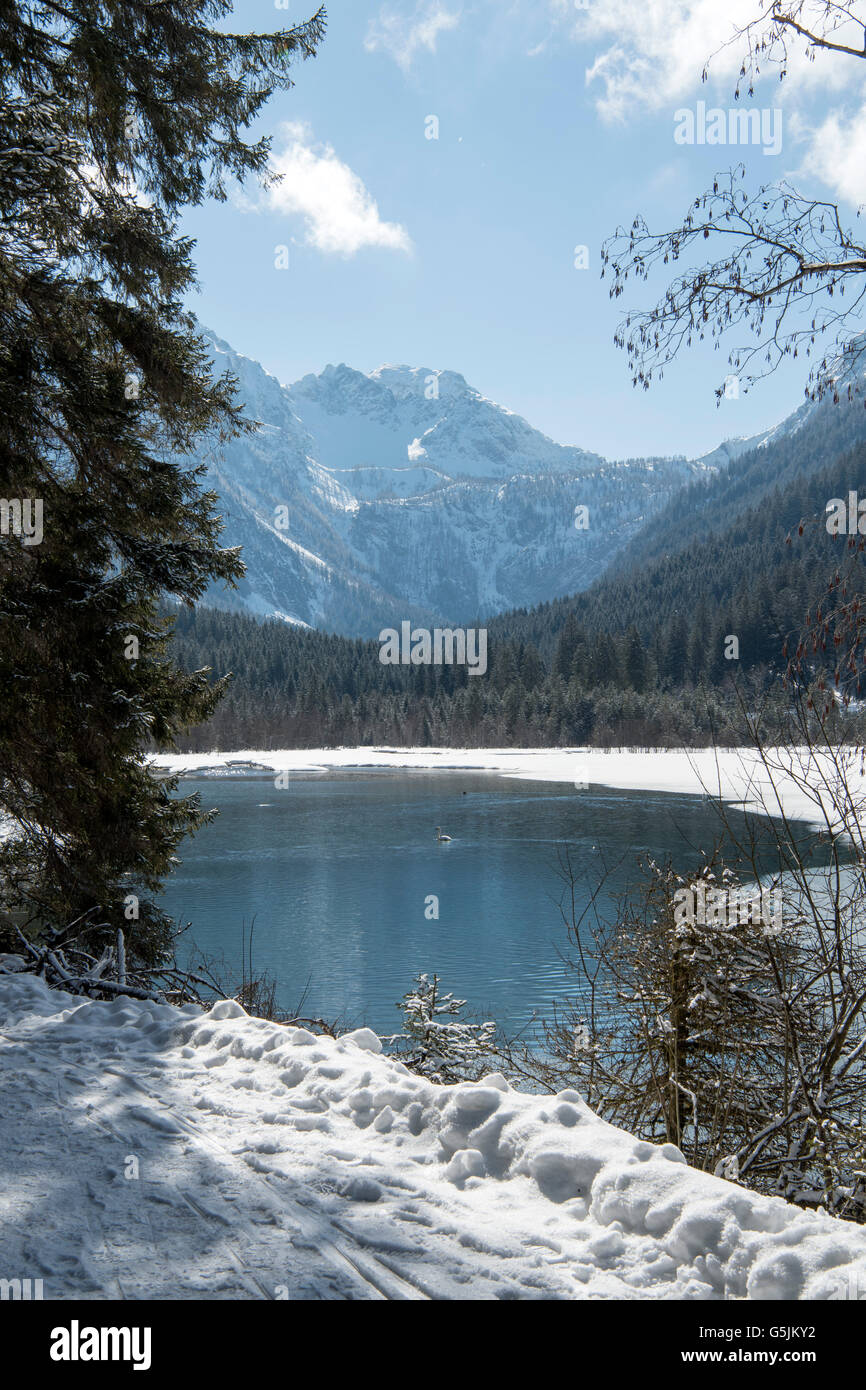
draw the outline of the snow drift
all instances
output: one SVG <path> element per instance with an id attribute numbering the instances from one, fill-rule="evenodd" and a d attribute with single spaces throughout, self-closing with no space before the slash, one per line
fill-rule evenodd
<path id="1" fill-rule="evenodd" d="M 495 1073 L 476 1084 L 436 1086 L 383 1055 L 380 1039 L 364 1028 L 335 1040 L 250 1017 L 235 1002 L 221 1001 L 208 1011 L 135 1001 L 91 1002 L 51 990 L 0 957 L 0 1152 L 5 1170 L 0 1188 L 0 1278 L 42 1279 L 45 1298 L 540 1299 L 820 1299 L 866 1297 L 866 1231 L 824 1215 L 808 1213 L 689 1168 L 674 1146 L 643 1143 L 600 1120 L 573 1090 L 550 1098 L 518 1093 Z"/>

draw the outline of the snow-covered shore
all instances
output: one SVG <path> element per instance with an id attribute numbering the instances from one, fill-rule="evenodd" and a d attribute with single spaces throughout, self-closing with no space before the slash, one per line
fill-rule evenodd
<path id="1" fill-rule="evenodd" d="M 365 747 L 342 749 L 262 751 L 244 750 L 230 753 L 160 754 L 150 759 L 155 767 L 188 775 L 249 764 L 268 771 L 304 773 L 362 769 L 469 770 L 488 771 L 512 777 L 580 785 L 598 784 L 612 788 L 715 796 L 757 812 L 777 814 L 781 806 L 790 818 L 823 824 L 822 804 L 829 810 L 827 799 L 818 793 L 819 777 L 812 779 L 812 787 L 803 787 L 803 774 L 808 765 L 806 755 L 799 749 L 772 750 L 773 781 L 752 749 L 633 750 L 586 748 L 539 750 L 452 749 Z M 863 792 L 863 775 L 858 766 L 848 770 L 856 791 Z"/>
<path id="2" fill-rule="evenodd" d="M 106 1003 L 73 998 L 18 970 L 16 957 L 0 957 L 0 1148 L 5 1166 L 0 1192 L 0 1278 L 40 1281 L 45 1299 L 449 1299 L 799 1300 L 866 1299 L 866 1229 L 796 1208 L 688 1167 L 675 1147 L 647 1144 L 599 1119 L 574 1090 L 547 1097 L 514 1091 L 499 1074 L 475 1084 L 437 1086 L 383 1055 L 379 1039 L 366 1028 L 333 1040 L 250 1017 L 232 1000 L 205 1011 L 122 998 Z M 772 786 L 753 753 L 736 751 L 452 750 L 365 749 L 160 756 L 154 766 L 188 774 L 253 766 L 278 774 L 371 768 L 477 770 L 535 780 L 687 794 L 707 793 L 760 810 L 779 810 Z M 821 798 L 801 781 L 801 756 L 783 751 L 776 783 L 787 815 L 817 822 Z"/>
<path id="3" fill-rule="evenodd" d="M 235 1002 L 221 1002 L 208 1012 L 122 999 L 107 1004 L 72 998 L 25 974 L 3 973 L 0 957 L 0 1146 L 6 1170 L 0 1189 L 0 1270 L 5 1278 L 42 1279 L 44 1298 L 210 1299 L 836 1299 L 866 1297 L 866 1230 L 825 1216 L 810 1214 L 687 1167 L 677 1149 L 644 1143 L 598 1119 L 574 1091 L 547 1098 L 517 1092 L 494 1074 L 480 1083 L 437 1087 L 381 1054 L 379 1040 L 366 1029 L 334 1040 L 248 1017 Z"/>

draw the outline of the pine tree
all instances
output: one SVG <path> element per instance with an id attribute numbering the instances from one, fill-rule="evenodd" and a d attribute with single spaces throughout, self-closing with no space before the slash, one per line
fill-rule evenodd
<path id="1" fill-rule="evenodd" d="M 674 687 L 681 686 L 685 678 L 688 661 L 688 627 L 685 617 L 678 612 L 672 618 L 662 650 L 662 669 L 659 674 Z"/>
<path id="2" fill-rule="evenodd" d="M 647 657 L 639 633 L 635 625 L 631 625 L 625 635 L 624 644 L 623 664 L 625 675 L 629 685 L 638 693 L 642 693 L 646 689 L 647 679 Z"/>
<path id="3" fill-rule="evenodd" d="M 618 682 L 620 674 L 618 653 L 615 646 L 608 633 L 602 632 L 596 636 L 592 646 L 592 653 L 590 661 L 590 675 L 593 685 L 599 685 Z"/>
<path id="4" fill-rule="evenodd" d="M 294 29 L 269 35 L 223 33 L 230 0 L 161 0 L 159 4 L 2 0 L 0 21 L 0 494 L 42 509 L 43 536 L 5 535 L 0 546 L 0 802 L 19 827 L 0 855 L 0 903 L 33 929 L 86 915 L 111 929 L 126 927 L 133 951 L 151 959 L 165 947 L 171 925 L 153 901 L 181 839 L 204 819 L 194 798 L 173 799 L 173 783 L 152 779 L 141 758 L 147 743 L 170 744 L 179 731 L 209 716 L 220 693 L 202 674 L 176 668 L 166 649 L 171 623 L 157 614 L 163 594 L 191 605 L 214 580 L 235 581 L 243 571 L 238 552 L 220 548 L 215 496 L 201 490 L 202 467 L 189 461 L 204 435 L 225 438 L 245 428 L 230 380 L 212 380 L 206 351 L 181 300 L 194 283 L 190 242 L 177 231 L 180 212 L 210 196 L 225 199 L 227 179 L 267 173 L 268 141 L 245 142 L 242 135 L 274 90 L 289 88 L 292 60 L 313 55 L 324 33 L 324 10 Z"/>
<path id="5" fill-rule="evenodd" d="M 388 1040 L 404 1064 L 412 1070 L 437 1082 L 449 1084 L 461 1081 L 476 1080 L 488 1070 L 497 1027 L 492 1021 L 468 1022 L 461 1018 L 467 1001 L 441 991 L 439 975 L 435 974 L 431 978 L 422 973 L 415 977 L 412 987 L 397 1005 L 403 1013 L 403 1032 Z"/>

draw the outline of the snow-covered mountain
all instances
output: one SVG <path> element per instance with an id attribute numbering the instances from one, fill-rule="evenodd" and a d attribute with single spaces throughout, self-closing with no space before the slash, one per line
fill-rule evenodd
<path id="1" fill-rule="evenodd" d="M 831 418 L 831 414 L 848 413 L 847 408 L 853 405 L 861 409 L 866 401 L 866 333 L 853 336 L 846 348 L 838 352 L 828 368 L 824 390 L 817 396 L 807 395 L 805 400 L 776 425 L 751 436 L 739 436 L 728 438 L 716 448 L 699 459 L 700 463 L 715 471 L 722 470 L 750 451 L 769 448 L 776 443 L 796 435 L 813 423 Z M 864 431 L 855 425 L 855 434 L 862 439 Z M 823 458 L 822 464 L 831 461 Z"/>
<path id="2" fill-rule="evenodd" d="M 404 619 L 427 623 L 464 622 L 582 590 L 596 578 L 637 530 L 687 481 L 707 469 L 705 464 L 661 458 L 614 464 L 579 448 L 562 446 L 472 388 L 458 372 L 388 365 L 366 375 L 342 364 L 284 387 L 258 364 L 206 330 L 217 370 L 237 375 L 246 415 L 259 423 L 253 435 L 202 450 L 226 520 L 225 544 L 242 546 L 248 573 L 238 591 L 212 590 L 208 602 L 352 635 L 369 636 Z M 575 525 L 575 508 L 588 508 L 585 528 Z"/>

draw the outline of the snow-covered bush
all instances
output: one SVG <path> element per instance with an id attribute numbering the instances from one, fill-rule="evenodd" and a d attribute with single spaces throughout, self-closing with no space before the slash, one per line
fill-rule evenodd
<path id="1" fill-rule="evenodd" d="M 422 974 L 415 977 L 414 985 L 397 1005 L 403 1012 L 403 1031 L 387 1039 L 395 1054 L 410 1069 L 435 1081 L 446 1083 L 477 1079 L 489 1070 L 496 1031 L 494 1021 L 472 1022 L 460 1017 L 468 1002 L 441 991 L 439 975 Z"/>

